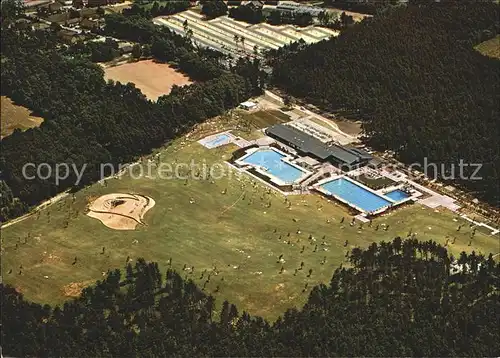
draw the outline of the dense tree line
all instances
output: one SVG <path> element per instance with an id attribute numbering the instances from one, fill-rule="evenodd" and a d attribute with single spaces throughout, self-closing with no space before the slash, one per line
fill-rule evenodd
<path id="1" fill-rule="evenodd" d="M 432 241 L 420 242 L 414 239 L 396 239 L 388 243 L 373 244 L 365 250 L 354 248 L 348 259 L 350 268 L 338 267 L 328 285 L 320 285 L 313 288 L 303 309 L 290 309 L 273 323 L 239 310 L 227 301 L 215 303 L 214 298 L 195 285 L 192 280 L 186 281 L 176 272 L 168 269 L 164 278 L 157 265 L 140 259 L 133 265 L 128 263 L 124 274 L 119 270 L 109 271 L 104 279 L 85 289 L 80 297 L 56 307 L 28 302 L 13 287 L 0 285 L 0 297 L 3 304 L 1 334 L 3 353 L 9 356 L 190 356 L 476 356 L 498 356 L 500 352 L 500 334 L 498 327 L 500 314 L 499 285 L 500 265 L 491 257 L 463 253 L 456 259 L 448 255 L 446 249 Z"/>
<path id="2" fill-rule="evenodd" d="M 207 17 L 207 18 L 212 19 L 221 16 L 226 15 L 228 11 L 228 7 L 226 3 L 224 1 L 220 0 L 213 0 L 209 1 L 205 1 L 202 6 L 201 13 Z"/>
<path id="3" fill-rule="evenodd" d="M 160 16 L 170 15 L 187 10 L 190 6 L 190 2 L 186 1 L 170 0 L 161 4 L 157 1 L 148 1 L 134 2 L 130 8 L 123 10 L 122 14 L 126 16 L 137 15 L 149 18 Z M 152 6 L 145 6 L 150 4 L 152 2 Z"/>
<path id="4" fill-rule="evenodd" d="M 118 42 L 112 39 L 108 38 L 104 41 L 90 41 L 86 42 L 80 41 L 76 43 L 71 45 L 67 48 L 66 53 L 70 56 L 82 56 L 87 58 L 93 62 L 107 62 L 111 61 L 117 57 L 121 55 L 119 48 Z"/>
<path id="5" fill-rule="evenodd" d="M 168 41 L 175 45 L 172 49 L 178 56 L 174 59 L 183 61 L 179 66 L 196 80 L 205 80 L 184 88 L 175 87 L 169 95 L 161 97 L 157 102 L 151 102 L 132 84 L 106 83 L 103 78 L 103 70 L 82 57 L 68 57 L 66 53 L 62 53 L 51 33 L 26 31 L 11 27 L 5 27 L 2 32 L 2 83 L 1 92 L 46 119 L 41 126 L 24 132 L 16 131 L 1 141 L 2 149 L 0 164 L 2 175 L 2 192 L 8 194 L 2 202 L 1 221 L 20 214 L 20 209 L 35 204 L 64 190 L 89 184 L 99 179 L 101 163 L 119 164 L 129 162 L 187 131 L 195 124 L 220 114 L 245 100 L 251 95 L 261 93 L 264 83 L 259 61 L 244 59 L 228 71 L 213 59 L 213 53 L 202 51 L 198 54 L 189 42 L 179 36 L 169 33 Z M 58 182 L 55 177 L 56 164 L 71 164 L 80 171 L 85 167 L 81 181 L 77 183 L 77 174 L 72 170 L 68 177 Z M 154 38 L 156 28 L 146 28 L 133 34 L 139 39 Z M 47 178 L 48 168 L 36 173 L 34 166 L 22 172 L 26 163 L 32 163 L 36 166 L 47 162 L 53 174 Z M 145 24 L 139 21 L 135 31 Z"/>
<path id="6" fill-rule="evenodd" d="M 255 24 L 266 21 L 266 17 L 264 16 L 261 8 L 256 8 L 247 4 L 245 4 L 237 7 L 233 7 L 229 9 L 229 16 L 239 21 L 243 21 L 248 23 Z"/>
<path id="7" fill-rule="evenodd" d="M 275 25 L 287 24 L 291 24 L 303 27 L 308 26 L 313 24 L 313 16 L 310 14 L 301 12 L 285 14 L 277 10 L 272 10 L 267 20 L 270 24 Z"/>
<path id="8" fill-rule="evenodd" d="M 18 198 L 13 195 L 12 191 L 8 185 L 2 180 L 0 180 L 0 220 L 5 220 L 6 218 L 10 218 L 19 216 L 25 213 L 27 209 L 27 205 Z"/>
<path id="9" fill-rule="evenodd" d="M 498 34 L 499 4 L 488 3 L 446 4 L 398 7 L 348 28 L 339 37 L 313 45 L 292 45 L 270 53 L 270 62 L 274 67 L 273 76 L 275 84 L 290 93 L 329 110 L 364 120 L 363 126 L 368 140 L 375 148 L 394 150 L 404 162 L 411 163 L 436 163 L 438 170 L 437 176 L 469 189 L 475 194 L 496 204 L 500 197 L 498 188 L 500 156 L 498 149 L 500 84 L 498 60 L 485 57 L 473 49 L 474 45 Z M 476 168 L 472 166 L 466 167 L 462 176 L 459 167 L 460 160 L 468 164 L 479 163 L 483 165 L 477 176 L 482 180 L 469 180 Z M 432 166 L 427 174 L 434 175 Z"/>
<path id="10" fill-rule="evenodd" d="M 246 22 L 252 24 L 260 23 L 266 21 L 272 25 L 292 24 L 299 26 L 310 26 L 313 22 L 313 16 L 307 13 L 294 13 L 290 12 L 286 14 L 279 10 L 272 10 L 267 17 L 265 16 L 261 8 L 255 7 L 249 4 L 244 4 L 237 7 L 233 7 L 229 9 L 229 16 L 237 20 Z"/>

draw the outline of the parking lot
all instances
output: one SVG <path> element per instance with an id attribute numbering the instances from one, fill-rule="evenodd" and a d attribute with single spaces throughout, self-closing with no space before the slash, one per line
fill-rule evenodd
<path id="1" fill-rule="evenodd" d="M 259 55 L 263 49 L 276 49 L 302 38 L 307 43 L 314 43 L 333 36 L 337 36 L 339 32 L 326 28 L 311 26 L 300 28 L 292 25 L 274 26 L 264 23 L 252 25 L 229 18 L 225 16 L 207 21 L 198 13 L 189 10 L 172 16 L 158 17 L 153 20 L 156 25 L 165 26 L 179 34 L 185 35 L 186 30 L 192 30 L 193 41 L 200 45 L 212 48 L 235 57 L 251 55 Z M 187 20 L 187 27 L 183 26 Z"/>

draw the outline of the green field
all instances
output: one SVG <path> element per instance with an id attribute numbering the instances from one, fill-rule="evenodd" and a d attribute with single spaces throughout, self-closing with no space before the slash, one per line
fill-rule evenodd
<path id="1" fill-rule="evenodd" d="M 500 35 L 497 35 L 497 36 L 489 40 L 483 42 L 476 46 L 475 49 L 482 53 L 484 55 L 495 58 L 500 59 Z"/>
<path id="2" fill-rule="evenodd" d="M 242 110 L 236 110 L 234 113 L 234 117 L 238 123 L 235 129 L 233 129 L 233 134 L 237 135 L 249 140 L 254 140 L 263 136 L 265 134 L 257 130 L 276 124 L 290 121 L 290 116 L 278 110 L 257 111 L 252 113 Z"/>
<path id="3" fill-rule="evenodd" d="M 187 269 L 184 274 L 203 287 L 207 274 L 200 280 L 202 271 L 217 268 L 220 274 L 212 276 L 204 290 L 218 299 L 218 305 L 226 298 L 240 309 L 272 319 L 283 313 L 287 308 L 303 304 L 313 286 L 321 282 L 329 282 L 333 272 L 345 259 L 346 251 L 356 246 L 365 247 L 374 242 L 407 235 L 410 228 L 421 239 L 432 239 L 444 245 L 447 236 L 456 238 L 455 244 L 448 246 L 455 255 L 464 250 L 486 253 L 498 251 L 498 239 L 478 231 L 468 247 L 471 230 L 466 224 L 458 233 L 453 213 L 443 210 L 437 212 L 419 205 L 408 206 L 374 220 L 372 226 L 349 225 L 351 218 L 346 209 L 317 195 L 291 196 L 289 205 L 283 196 L 256 182 L 245 174 L 238 175 L 223 163 L 236 147 L 232 145 L 210 150 L 196 143 L 199 135 L 235 126 L 229 119 L 216 123 L 212 122 L 198 127 L 197 132 L 176 141 L 159 151 L 161 162 L 189 162 L 194 159 L 199 163 L 221 163 L 227 174 L 219 180 L 192 179 L 188 180 L 133 178 L 128 175 L 107 181 L 107 185 L 96 184 L 62 200 L 23 221 L 2 230 L 2 265 L 4 282 L 12 284 L 30 300 L 46 303 L 59 303 L 68 298 L 67 286 L 72 283 L 86 285 L 101 278 L 108 269 L 123 268 L 129 255 L 131 260 L 139 257 L 158 262 L 165 271 L 169 258 L 177 271 L 194 266 L 194 274 Z M 157 203 L 145 216 L 146 225 L 134 231 L 119 231 L 110 229 L 84 214 L 88 201 L 105 193 L 138 193 L 152 197 Z M 303 261 L 305 267 L 293 275 Z M 382 229 L 382 223 L 390 225 L 387 231 Z M 276 262 L 282 253 L 284 262 Z M 255 120 L 263 125 L 260 117 Z M 306 282 L 309 288 L 303 292 Z M 307 277 L 309 269 L 314 271 Z"/>

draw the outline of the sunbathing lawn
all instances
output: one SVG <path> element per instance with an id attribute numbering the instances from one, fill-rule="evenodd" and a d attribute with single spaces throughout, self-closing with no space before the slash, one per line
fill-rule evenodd
<path id="1" fill-rule="evenodd" d="M 291 307 L 299 307 L 305 302 L 312 287 L 321 282 L 328 283 L 335 269 L 345 261 L 345 252 L 356 246 L 366 247 L 372 243 L 400 236 L 406 237 L 410 229 L 422 240 L 432 239 L 442 244 L 449 238 L 456 237 L 456 243 L 448 247 L 456 256 L 463 250 L 485 253 L 498 253 L 498 239 L 478 230 L 469 247 L 471 229 L 467 224 L 458 232 L 453 213 L 445 210 L 432 210 L 418 204 L 401 208 L 374 220 L 372 226 L 356 224 L 350 227 L 351 217 L 346 209 L 317 195 L 289 196 L 290 205 L 283 196 L 244 174 L 239 175 L 223 163 L 236 148 L 232 145 L 209 150 L 196 142 L 200 135 L 236 127 L 235 122 L 226 118 L 199 126 L 195 132 L 158 151 L 160 163 L 189 162 L 194 158 L 197 163 L 220 164 L 225 174 L 218 180 L 191 179 L 187 180 L 171 179 L 133 178 L 129 175 L 107 181 L 107 185 L 96 184 L 76 193 L 74 200 L 69 196 L 23 221 L 2 230 L 3 280 L 15 286 L 28 299 L 43 303 L 61 303 L 70 296 L 78 293 L 78 289 L 100 279 L 107 270 L 124 267 L 128 255 L 132 260 L 140 257 L 158 262 L 162 270 L 166 270 L 168 260 L 172 258 L 174 268 L 180 271 L 186 266 L 185 276 L 202 286 L 207 277 L 200 279 L 201 271 L 216 268 L 220 271 L 218 276 L 213 275 L 205 290 L 216 297 L 218 306 L 226 299 L 252 314 L 261 315 L 272 320 Z M 90 200 L 107 193 L 137 193 L 152 197 L 157 203 L 145 216 L 146 225 L 134 231 L 116 231 L 83 213 Z M 303 261 L 305 268 L 295 273 Z M 284 262 L 276 262 L 282 253 Z M 146 166 L 145 161 L 134 171 Z M 381 224 L 389 225 L 387 232 Z M 302 292 L 306 282 L 309 288 Z M 72 265 L 76 256 L 79 261 Z M 307 277 L 309 269 L 314 271 Z M 23 268 L 19 275 L 20 264 Z"/>

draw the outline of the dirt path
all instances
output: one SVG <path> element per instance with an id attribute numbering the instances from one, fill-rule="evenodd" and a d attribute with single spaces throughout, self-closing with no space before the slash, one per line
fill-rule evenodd
<path id="1" fill-rule="evenodd" d="M 55 196 L 43 202 L 28 213 L 24 215 L 14 219 L 0 226 L 1 229 L 3 229 L 10 226 L 20 222 L 26 219 L 34 214 L 40 210 L 44 209 L 50 206 L 69 195 L 69 190 L 66 191 Z"/>

